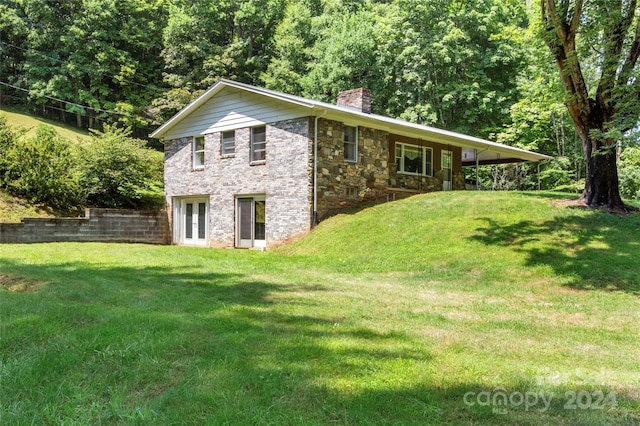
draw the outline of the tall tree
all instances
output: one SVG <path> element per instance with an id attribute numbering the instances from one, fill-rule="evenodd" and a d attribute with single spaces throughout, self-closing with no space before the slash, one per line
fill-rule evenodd
<path id="1" fill-rule="evenodd" d="M 380 50 L 377 56 L 384 75 L 383 92 L 378 98 L 385 101 L 383 108 L 388 115 L 398 116 L 407 120 L 486 137 L 499 129 L 508 118 L 509 107 L 518 99 L 516 77 L 524 65 L 525 57 L 513 41 L 528 26 L 527 17 L 522 2 L 514 0 L 488 0 L 481 2 L 450 0 L 398 0 L 383 8 L 385 15 L 376 27 Z"/>
<path id="2" fill-rule="evenodd" d="M 302 81 L 303 76 L 307 74 L 310 60 L 310 50 L 315 40 L 312 30 L 312 17 L 310 8 L 303 2 L 293 2 L 288 4 L 285 10 L 284 17 L 276 29 L 273 39 L 275 53 L 268 66 L 266 71 L 261 75 L 261 79 L 268 88 L 298 95 L 303 94 Z"/>
<path id="3" fill-rule="evenodd" d="M 541 0 L 541 16 L 545 30 L 543 35 L 557 64 L 566 95 L 566 105 L 581 138 L 584 152 L 586 180 L 582 199 L 589 207 L 606 206 L 611 212 L 625 212 L 629 210 L 620 197 L 616 158 L 616 145 L 625 133 L 636 127 L 640 113 L 640 93 L 637 62 L 640 55 L 640 21 L 637 16 L 638 8 L 637 0 L 593 0 L 586 3 L 582 0 Z"/>

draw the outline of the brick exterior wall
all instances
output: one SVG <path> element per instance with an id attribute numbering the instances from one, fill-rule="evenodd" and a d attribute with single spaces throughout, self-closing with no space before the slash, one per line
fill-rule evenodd
<path id="1" fill-rule="evenodd" d="M 113 209 L 86 209 L 85 218 L 24 218 L 21 223 L 0 223 L 0 243 L 76 242 L 116 242 L 162 244 L 169 244 L 169 226 L 166 211 L 144 211 Z"/>
<path id="2" fill-rule="evenodd" d="M 236 196 L 265 194 L 266 206 L 266 247 L 282 244 L 305 235 L 311 229 L 312 211 L 312 138 L 310 134 L 310 117 L 266 124 L 266 161 L 256 164 L 250 164 L 250 128 L 235 129 L 235 154 L 221 156 L 221 133 L 217 132 L 205 135 L 205 164 L 202 170 L 192 170 L 192 137 L 173 140 L 165 142 L 165 192 L 168 211 L 172 211 L 174 197 L 205 196 L 209 199 L 209 247 L 235 247 L 235 226 Z"/>

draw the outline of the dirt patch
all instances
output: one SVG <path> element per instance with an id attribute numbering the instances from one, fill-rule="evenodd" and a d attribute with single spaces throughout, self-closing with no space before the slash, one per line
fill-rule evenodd
<path id="1" fill-rule="evenodd" d="M 598 210 L 617 215 L 621 215 L 636 214 L 640 213 L 640 209 L 633 207 L 634 206 L 625 205 L 626 211 L 621 210 L 617 209 L 609 209 L 606 205 L 598 206 L 591 206 L 585 203 L 581 197 L 576 199 L 564 199 L 556 200 L 551 203 L 554 206 L 573 208 L 581 209 Z"/>
<path id="2" fill-rule="evenodd" d="M 35 291 L 38 286 L 43 283 L 37 281 L 26 279 L 26 278 L 11 274 L 0 274 L 0 289 L 4 288 L 12 292 L 18 293 Z"/>

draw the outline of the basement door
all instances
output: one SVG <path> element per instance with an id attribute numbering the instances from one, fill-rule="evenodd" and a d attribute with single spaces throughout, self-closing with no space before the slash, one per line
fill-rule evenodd
<path id="1" fill-rule="evenodd" d="M 183 198 L 174 200 L 174 242 L 178 244 L 187 245 L 198 245 L 203 246 L 207 244 L 208 230 L 208 202 L 206 198 Z"/>
<path id="2" fill-rule="evenodd" d="M 443 185 L 443 191 L 450 191 L 452 188 L 452 151 L 446 150 L 442 150 L 441 158 L 441 162 Z"/>
<path id="3" fill-rule="evenodd" d="M 260 196 L 240 197 L 236 198 L 236 247 L 241 248 L 266 248 L 266 243 L 265 235 L 266 227 L 266 204 L 264 195 L 258 195 Z"/>

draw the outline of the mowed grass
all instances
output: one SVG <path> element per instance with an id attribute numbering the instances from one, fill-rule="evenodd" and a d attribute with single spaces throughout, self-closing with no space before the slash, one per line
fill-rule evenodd
<path id="1" fill-rule="evenodd" d="M 296 425 L 423 424 L 623 425 L 640 423 L 640 216 L 616 217 L 599 212 L 570 209 L 554 204 L 556 195 L 539 193 L 453 193 L 423 195 L 335 217 L 323 222 L 309 237 L 289 246 L 265 252 L 114 244 L 66 244 L 0 245 L 0 424 L 219 424 Z"/>

